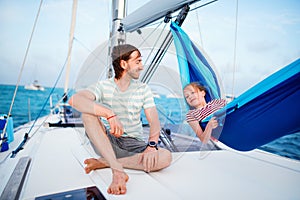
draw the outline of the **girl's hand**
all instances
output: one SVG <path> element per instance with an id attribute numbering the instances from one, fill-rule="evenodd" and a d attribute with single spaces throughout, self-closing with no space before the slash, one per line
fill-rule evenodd
<path id="1" fill-rule="evenodd" d="M 208 123 L 209 126 L 213 129 L 217 128 L 218 126 L 218 120 L 217 122 L 216 117 L 212 117 Z"/>

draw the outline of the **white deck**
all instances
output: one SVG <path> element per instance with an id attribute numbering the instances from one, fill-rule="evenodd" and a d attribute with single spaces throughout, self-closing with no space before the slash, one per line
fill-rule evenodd
<path id="1" fill-rule="evenodd" d="M 260 151 L 257 150 L 245 153 L 228 150 L 197 152 L 173 153 L 173 161 L 171 166 L 161 171 L 152 173 L 145 173 L 141 171 L 126 170 L 130 177 L 127 187 L 127 194 L 120 196 L 106 194 L 106 190 L 111 181 L 111 169 L 98 170 L 87 175 L 83 168 L 83 160 L 89 157 L 95 156 L 83 134 L 83 128 L 50 128 L 42 127 L 39 133 L 35 134 L 26 145 L 24 150 L 19 153 L 16 158 L 9 158 L 5 163 L 0 165 L 0 192 L 1 194 L 19 158 L 25 156 L 30 156 L 32 160 L 21 195 L 21 199 L 33 199 L 38 196 L 71 190 L 96 185 L 107 199 L 155 199 L 277 199 L 300 199 L 300 162 Z M 15 142 L 11 144 L 10 150 L 14 150 L 14 146 L 19 144 L 18 140 L 24 136 L 15 133 Z M 1 161 L 6 153 L 0 153 Z M 26 131 L 20 129 L 20 133 Z"/>

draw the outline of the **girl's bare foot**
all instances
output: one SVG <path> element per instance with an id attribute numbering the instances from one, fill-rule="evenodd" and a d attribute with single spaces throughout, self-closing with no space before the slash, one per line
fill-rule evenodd
<path id="1" fill-rule="evenodd" d="M 84 162 L 85 165 L 86 163 L 85 171 L 87 174 L 91 172 L 93 170 L 100 169 L 108 167 L 104 162 L 101 162 L 101 160 L 93 158 L 88 158 L 90 159 L 86 159 Z"/>
<path id="2" fill-rule="evenodd" d="M 117 195 L 121 194 L 125 194 L 127 189 L 126 188 L 126 182 L 127 182 L 129 178 L 127 174 L 125 172 L 113 169 L 113 178 L 112 182 L 107 191 L 109 194 L 113 194 Z"/>

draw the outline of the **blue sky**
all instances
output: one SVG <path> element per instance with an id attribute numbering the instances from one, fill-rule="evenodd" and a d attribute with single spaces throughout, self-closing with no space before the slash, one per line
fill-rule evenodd
<path id="1" fill-rule="evenodd" d="M 253 1 L 239 0 L 238 17 L 236 67 L 234 86 L 234 94 L 239 94 L 267 76 L 300 57 L 300 2 L 296 0 L 275 0 Z M 55 81 L 59 71 L 63 65 L 67 55 L 71 16 L 72 0 L 44 0 L 37 26 L 33 38 L 21 80 L 22 85 L 27 84 L 36 79 L 45 86 L 52 86 Z M 202 46 L 214 64 L 227 93 L 231 93 L 232 87 L 232 74 L 234 60 L 235 20 L 236 0 L 219 0 L 219 1 L 189 14 L 187 19 L 182 27 L 190 36 L 193 41 Z M 0 78 L 0 84 L 16 84 L 36 14 L 40 3 L 35 0 L 0 0 L 0 67 L 1 71 Z M 100 44 L 107 40 L 109 35 L 109 14 L 110 8 L 108 4 L 109 0 L 79 0 L 75 36 L 78 41 L 74 41 L 72 56 L 72 68 L 70 84 L 72 86 L 81 66 L 89 54 Z M 142 5 L 144 1 L 128 0 L 129 4 L 128 13 Z M 199 18 L 200 29 L 194 21 Z M 63 81 L 59 81 L 60 86 L 63 86 Z"/>

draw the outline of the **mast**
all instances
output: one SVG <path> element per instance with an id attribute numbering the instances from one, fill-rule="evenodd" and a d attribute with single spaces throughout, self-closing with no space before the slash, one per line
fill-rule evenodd
<path id="1" fill-rule="evenodd" d="M 110 78 L 113 76 L 113 68 L 111 64 L 111 52 L 113 47 L 117 45 L 124 44 L 126 41 L 126 36 L 123 30 L 122 32 L 119 28 L 121 24 L 121 20 L 126 16 L 127 10 L 127 4 L 126 0 L 113 0 L 112 3 L 112 21 L 110 33 L 109 39 L 110 37 L 110 44 L 108 54 L 109 54 L 108 57 L 109 58 L 108 63 L 109 64 L 108 67 L 107 77 Z"/>

